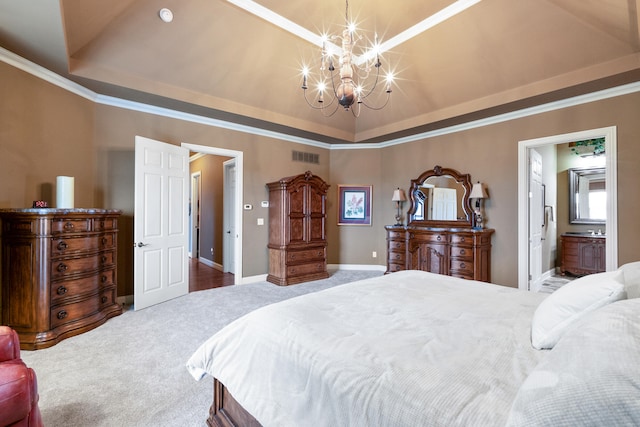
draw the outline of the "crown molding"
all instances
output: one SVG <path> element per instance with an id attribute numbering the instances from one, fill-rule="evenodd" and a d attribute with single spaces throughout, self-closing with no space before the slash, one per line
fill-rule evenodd
<path id="1" fill-rule="evenodd" d="M 377 143 L 330 144 L 320 141 L 221 120 L 142 103 L 109 96 L 101 95 L 20 56 L 0 46 L 0 60 L 12 66 L 63 89 L 96 103 L 150 114 L 219 128 L 331 150 L 344 150 L 377 149 L 423 140 L 491 125 L 534 115 L 634 93 L 640 92 L 640 81 L 536 106 L 444 128 Z"/>

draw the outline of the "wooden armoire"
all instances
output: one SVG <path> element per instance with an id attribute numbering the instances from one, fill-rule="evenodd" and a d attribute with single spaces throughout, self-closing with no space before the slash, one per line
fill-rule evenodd
<path id="1" fill-rule="evenodd" d="M 289 285 L 328 277 L 326 255 L 326 196 L 329 185 L 319 177 L 308 171 L 303 174 L 284 178 L 268 184 L 269 196 L 269 239 L 268 243 L 269 259 L 269 272 L 267 281 L 279 285 Z"/>

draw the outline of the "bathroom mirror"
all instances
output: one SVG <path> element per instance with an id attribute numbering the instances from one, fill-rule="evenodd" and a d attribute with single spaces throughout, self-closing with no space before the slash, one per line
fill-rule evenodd
<path id="1" fill-rule="evenodd" d="M 598 167 L 596 168 L 576 168 L 568 169 L 569 193 L 569 219 L 571 224 L 583 224 L 606 225 L 606 190 L 605 167 Z"/>
<path id="2" fill-rule="evenodd" d="M 409 225 L 460 227 L 472 227 L 472 211 L 469 198 L 472 186 L 469 174 L 462 174 L 455 170 L 439 166 L 435 166 L 433 170 L 426 171 L 417 178 L 412 180 L 409 194 L 410 206 L 407 214 Z"/>

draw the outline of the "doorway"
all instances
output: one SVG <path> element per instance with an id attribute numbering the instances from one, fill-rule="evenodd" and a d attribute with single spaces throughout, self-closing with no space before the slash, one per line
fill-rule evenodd
<path id="1" fill-rule="evenodd" d="M 238 284 L 242 283 L 242 207 L 243 181 L 243 153 L 240 151 L 198 145 L 186 143 L 182 143 L 181 146 L 194 153 L 209 154 L 219 156 L 230 157 L 235 164 L 235 169 L 234 184 L 230 186 L 225 186 L 224 194 L 225 201 L 230 200 L 225 209 L 228 209 L 235 225 L 233 234 L 230 233 L 230 238 L 233 242 L 232 255 L 235 261 L 232 267 L 228 271 L 234 274 L 234 284 Z M 228 192 L 233 193 L 233 197 L 229 197 Z"/>
<path id="2" fill-rule="evenodd" d="M 193 259 L 198 259 L 200 256 L 200 204 L 202 188 L 201 187 L 201 172 L 198 171 L 191 174 L 191 194 L 189 206 L 189 220 L 190 224 L 189 229 L 190 229 L 189 240 L 189 256 Z"/>
<path id="3" fill-rule="evenodd" d="M 531 242 L 530 231 L 532 202 L 529 186 L 529 162 L 531 151 L 537 148 L 583 140 L 605 138 L 605 171 L 607 202 L 606 207 L 607 227 L 606 252 L 606 271 L 616 270 L 618 263 L 617 187 L 617 150 L 616 127 L 608 127 L 579 132 L 521 141 L 518 146 L 518 289 L 531 290 Z"/>

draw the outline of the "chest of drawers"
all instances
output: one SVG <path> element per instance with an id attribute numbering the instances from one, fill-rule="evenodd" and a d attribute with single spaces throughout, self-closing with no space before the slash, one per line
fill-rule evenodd
<path id="1" fill-rule="evenodd" d="M 121 211 L 96 209 L 2 209 L 0 213 L 2 224 L 2 323 L 10 326 L 18 332 L 22 349 L 31 350 L 49 347 L 64 339 L 90 330 L 104 323 L 107 319 L 122 313 L 122 309 L 116 302 L 117 274 L 117 221 Z"/>
<path id="2" fill-rule="evenodd" d="M 475 230 L 471 229 L 437 228 L 406 226 L 387 226 L 387 273 L 409 269 L 420 270 L 462 278 L 490 282 L 491 253 L 491 235 L 495 231 L 491 229 Z"/>

